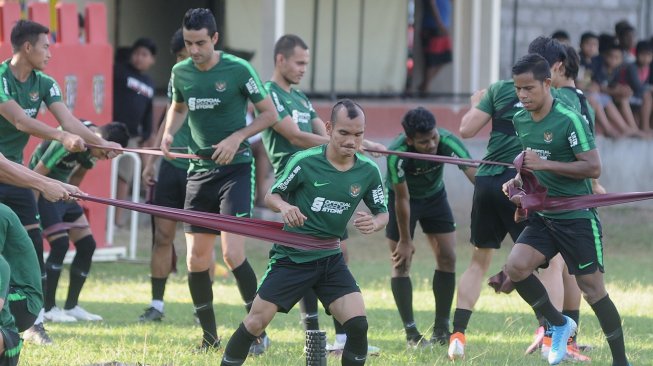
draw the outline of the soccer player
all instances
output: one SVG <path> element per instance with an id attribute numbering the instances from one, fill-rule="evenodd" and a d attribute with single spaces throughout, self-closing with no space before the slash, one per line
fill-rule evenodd
<path id="1" fill-rule="evenodd" d="M 325 124 L 315 111 L 306 95 L 293 86 L 299 84 L 305 72 L 310 60 L 309 49 L 305 42 L 296 35 L 289 34 L 281 37 L 275 44 L 275 68 L 271 80 L 265 84 L 265 88 L 270 94 L 281 119 L 271 127 L 263 131 L 263 141 L 274 170 L 276 180 L 281 176 L 287 163 L 292 155 L 304 149 L 328 143 L 329 139 L 326 133 Z M 302 318 L 306 330 L 319 330 L 318 313 L 318 299 L 313 291 L 309 290 L 299 303 Z M 346 341 L 346 335 L 340 323 L 334 317 L 334 325 L 336 333 L 336 338 L 334 343 L 328 347 L 331 352 L 341 352 Z M 368 140 L 363 140 L 362 146 L 381 150 L 385 150 L 385 146 Z M 345 241 L 347 235 L 345 231 L 341 246 L 346 263 L 348 259 Z M 378 348 L 371 346 L 368 353 L 372 354 L 380 352 Z"/>
<path id="2" fill-rule="evenodd" d="M 0 64 L 0 77 L 4 86 L 0 89 L 0 152 L 13 162 L 22 163 L 24 149 L 30 135 L 49 140 L 58 140 L 70 151 L 76 152 L 85 150 L 85 142 L 110 148 L 120 146 L 112 142 L 108 142 L 94 134 L 72 115 L 62 100 L 60 88 L 54 80 L 42 72 L 50 57 L 49 44 L 49 29 L 35 22 L 20 19 L 12 29 L 10 38 L 13 50 L 12 58 Z M 0 184 L 0 201 L 14 210 L 27 231 L 36 251 L 45 287 L 46 274 L 43 261 L 43 241 L 38 219 L 37 208 L 33 193 L 29 189 L 16 187 L 9 184 Z M 34 327 L 25 333 L 25 340 L 40 344 L 48 344 L 52 342 L 43 327 L 42 312 Z M 45 104 L 64 130 L 57 130 L 35 119 L 42 102 Z M 115 151 L 102 149 L 103 157 L 111 158 L 116 155 Z"/>
<path id="3" fill-rule="evenodd" d="M 387 179 L 388 195 L 389 223 L 385 230 L 392 257 L 391 289 L 405 330 L 408 347 L 424 346 L 433 343 L 446 344 L 449 338 L 449 319 L 455 286 L 455 222 L 448 202 L 443 179 L 444 164 L 389 155 L 387 159 L 388 172 Z M 472 158 L 460 140 L 450 132 L 442 128 L 436 128 L 436 120 L 432 113 L 421 107 L 407 111 L 401 122 L 404 131 L 390 145 L 389 150 L 413 152 L 426 154 Z M 412 238 L 418 221 L 436 258 L 436 269 L 434 273 L 432 287 L 435 300 L 435 321 L 430 341 L 423 338 L 415 323 L 412 302 L 412 285 L 410 277 L 411 262 L 415 249 Z M 473 183 L 476 167 L 460 166 L 466 177 Z"/>
<path id="4" fill-rule="evenodd" d="M 36 190 L 37 201 L 41 224 L 51 248 L 50 254 L 45 264 L 47 276 L 44 304 L 45 320 L 55 322 L 70 322 L 80 320 L 96 321 L 103 320 L 101 316 L 90 313 L 78 305 L 79 295 L 89 274 L 96 243 L 90 230 L 89 224 L 81 206 L 76 201 L 66 201 L 50 202 Z M 88 170 L 94 167 L 95 163 L 102 151 L 95 149 L 89 149 L 85 151 L 72 153 L 65 150 L 62 144 L 56 141 L 45 141 L 37 146 L 31 158 L 29 168 L 40 174 L 76 186 L 80 185 Z M 67 298 L 63 310 L 56 306 L 56 292 L 65 256 L 68 250 L 70 241 L 76 246 L 76 253 L 70 268 L 70 281 Z M 122 146 L 127 146 L 129 135 L 125 124 L 114 122 L 98 127 L 88 121 L 84 121 L 86 126 L 106 140 L 118 143 Z M 56 227 L 62 223 L 69 223 L 76 226 L 69 229 Z"/>
<path id="5" fill-rule="evenodd" d="M 152 300 L 150 305 L 139 318 L 140 322 L 159 321 L 164 317 L 164 294 L 167 280 L 175 265 L 176 258 L 174 244 L 177 222 L 169 219 L 153 216 L 154 233 L 152 251 L 150 263 Z M 159 158 L 152 156 L 146 160 L 142 175 L 144 184 L 154 188 L 153 204 L 169 207 L 183 209 L 186 195 L 187 174 L 190 164 L 189 159 L 162 159 L 157 176 L 154 168 Z M 170 51 L 176 58 L 177 63 L 189 58 L 184 42 L 182 29 L 178 29 L 171 38 Z M 190 130 L 188 124 L 185 120 L 181 127 L 174 137 L 172 147 L 186 148 L 189 146 Z M 164 128 L 160 127 L 154 145 L 161 144 Z M 168 99 L 172 99 L 172 80 L 168 86 Z"/>
<path id="6" fill-rule="evenodd" d="M 345 99 L 338 102 L 333 108 L 327 129 L 330 139 L 328 144 L 315 147 L 295 154 L 287 164 L 283 174 L 276 182 L 266 196 L 266 203 L 274 212 L 281 212 L 286 231 L 306 234 L 319 238 L 343 237 L 347 224 L 359 202 L 363 200 L 373 214 L 357 210 L 354 225 L 362 234 L 368 234 L 381 230 L 386 224 L 388 219 L 380 173 L 376 164 L 357 152 L 362 142 L 365 126 L 365 118 L 363 110 L 351 100 Z M 345 263 L 340 249 L 318 250 L 299 250 L 275 244 L 272 249 L 268 270 L 259 288 L 251 310 L 229 341 L 222 360 L 222 365 L 241 365 L 245 360 L 250 343 L 260 335 L 278 312 L 288 312 L 309 289 L 313 289 L 322 303 L 343 327 L 348 337 L 342 355 L 342 365 L 361 365 L 365 363 L 367 352 L 367 322 L 363 300 L 360 290 Z"/>
<path id="7" fill-rule="evenodd" d="M 190 58 L 175 65 L 172 70 L 172 103 L 168 111 L 161 149 L 165 154 L 169 154 L 175 134 L 183 124 L 187 115 L 190 129 L 190 149 L 200 155 L 211 156 L 206 160 L 192 160 L 189 168 L 184 208 L 189 210 L 227 214 L 242 217 L 250 217 L 252 208 L 252 159 L 247 138 L 273 124 L 278 117 L 272 102 L 251 65 L 242 59 L 214 49 L 218 36 L 215 19 L 208 9 L 197 8 L 188 10 L 183 18 L 183 37 Z M 213 308 L 212 282 L 209 271 L 213 258 L 213 247 L 216 237 L 220 232 L 186 224 L 188 282 L 193 303 L 203 331 L 203 337 L 200 350 L 216 349 L 219 345 Z M 256 276 L 245 255 L 244 237 L 229 233 L 221 233 L 223 259 L 235 278 L 248 311 L 255 296 L 257 284 Z M 246 125 L 245 113 L 248 100 L 253 103 L 258 113 L 250 125 Z"/>
<path id="8" fill-rule="evenodd" d="M 584 209 L 554 212 L 546 211 L 531 213 L 527 226 L 519 237 L 509 256 L 506 271 L 520 296 L 530 305 L 541 313 L 551 325 L 552 343 L 548 358 L 550 364 L 559 364 L 566 355 L 568 338 L 576 331 L 576 323 L 569 317 L 564 315 L 553 306 L 542 283 L 532 272 L 539 267 L 547 265 L 549 260 L 559 253 L 563 256 L 571 274 L 576 276 L 577 283 L 597 317 L 605 334 L 613 356 L 613 366 L 628 366 L 619 312 L 606 291 L 603 276 L 603 252 L 601 240 L 601 226 L 595 209 Z M 530 54 L 517 61 L 512 70 L 515 90 L 525 110 L 518 112 L 513 119 L 515 129 L 525 151 L 524 168 L 532 170 L 541 183 L 546 186 L 550 197 L 562 197 L 592 194 L 590 178 L 598 178 L 601 171 L 600 159 L 594 144 L 594 138 L 582 116 L 571 108 L 553 98 L 550 91 L 551 75 L 548 62 L 540 55 Z M 504 184 L 503 189 L 506 194 L 508 189 L 521 183 L 517 176 Z"/>

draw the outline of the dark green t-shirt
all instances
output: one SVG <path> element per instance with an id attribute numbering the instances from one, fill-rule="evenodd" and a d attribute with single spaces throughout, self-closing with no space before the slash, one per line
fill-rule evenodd
<path id="1" fill-rule="evenodd" d="M 190 57 L 176 64 L 172 70 L 172 97 L 174 101 L 179 103 L 184 102 L 188 107 L 188 122 L 190 129 L 190 150 L 200 155 L 209 156 L 215 151 L 211 146 L 217 144 L 235 132 L 246 126 L 246 114 L 248 101 L 255 103 L 262 101 L 268 94 L 265 90 L 252 66 L 246 61 L 230 54 L 219 52 L 219 61 L 214 67 L 206 71 L 198 70 Z M 252 154 L 249 148 L 249 143 L 245 138 L 231 164 L 247 163 L 252 161 Z M 219 166 L 212 160 L 199 159 L 190 161 L 189 171 L 205 171 L 214 169 Z"/>
<path id="2" fill-rule="evenodd" d="M 36 118 L 38 112 L 42 102 L 49 107 L 52 103 L 61 101 L 61 91 L 54 79 L 39 71 L 32 71 L 26 82 L 19 82 L 14 76 L 9 66 L 10 59 L 0 64 L 0 76 L 2 84 L 0 87 L 0 104 L 13 100 L 20 105 L 20 106 L 29 117 Z M 17 129 L 6 119 L 0 115 L 0 152 L 8 159 L 19 164 L 23 164 L 23 151 L 29 139 L 29 134 L 22 132 Z"/>
<path id="3" fill-rule="evenodd" d="M 290 93 L 287 92 L 274 82 L 269 81 L 264 85 L 270 95 L 281 120 L 287 116 L 291 117 L 293 121 L 302 132 L 313 133 L 312 125 L 312 121 L 317 118 L 317 114 L 309 100 L 304 93 L 291 87 Z M 292 155 L 302 149 L 292 144 L 283 136 L 270 127 L 264 130 L 262 134 L 262 139 L 275 173 L 275 178 L 279 178 L 283 172 L 285 166 Z"/>
<path id="4" fill-rule="evenodd" d="M 74 169 L 78 164 L 87 169 L 93 168 L 97 159 L 91 156 L 90 150 L 75 153 L 67 151 L 61 143 L 57 141 L 43 141 L 37 146 L 32 155 L 29 164 L 29 168 L 33 170 L 40 161 L 44 166 L 50 170 L 47 177 L 66 183 L 68 183 L 70 177 Z"/>
<path id="5" fill-rule="evenodd" d="M 43 294 L 41 284 L 41 274 L 35 250 L 29 237 L 23 226 L 15 213 L 6 205 L 0 203 L 0 253 L 10 265 L 10 286 L 15 288 L 15 293 L 11 295 L 26 299 L 27 307 L 31 314 L 37 315 L 43 305 Z"/>
<path id="6" fill-rule="evenodd" d="M 405 182 L 407 182 L 409 192 L 411 199 L 427 198 L 432 196 L 444 188 L 443 173 L 444 175 L 444 164 L 430 161 L 404 158 L 394 155 L 388 155 L 387 159 L 388 173 L 386 178 L 386 182 L 388 189 L 393 190 L 393 185 Z M 437 128 L 440 139 L 436 155 L 464 158 L 470 159 L 471 155 L 461 141 L 448 130 L 441 128 Z M 402 133 L 389 145 L 389 150 L 408 152 L 416 152 L 414 148 L 406 143 L 406 135 Z M 459 168 L 464 171 L 468 167 L 464 165 L 459 165 Z"/>
<path id="7" fill-rule="evenodd" d="M 10 268 L 8 263 L 0 253 L 0 295 L 4 301 L 3 307 L 0 311 L 0 328 L 5 329 L 9 329 L 17 332 L 14 318 L 10 312 L 9 300 L 7 302 L 7 296 L 10 284 Z"/>
<path id="8" fill-rule="evenodd" d="M 295 153 L 286 166 L 282 175 L 271 188 L 271 192 L 287 197 L 287 202 L 297 207 L 307 218 L 303 226 L 294 228 L 285 225 L 284 231 L 306 234 L 318 238 L 342 237 L 345 232 L 347 224 L 362 199 L 373 214 L 387 212 L 382 179 L 378 166 L 373 161 L 361 154 L 356 154 L 356 161 L 350 169 L 344 172 L 335 169 L 326 156 L 326 144 Z M 299 250 L 274 243 L 271 259 L 287 258 L 297 263 L 312 261 L 341 252 L 340 248 L 331 250 Z"/>
<path id="9" fill-rule="evenodd" d="M 497 117 L 505 123 L 509 123 L 512 119 L 515 113 L 523 108 L 516 98 L 513 80 L 501 80 L 490 85 L 476 108 L 492 116 L 501 111 L 512 103 L 513 108 L 508 108 L 502 115 Z M 521 151 L 521 145 L 516 135 L 503 133 L 498 131 L 493 128 L 488 142 L 487 151 L 483 159 L 489 161 L 508 163 L 512 164 L 515 158 Z M 507 167 L 497 165 L 481 164 L 477 170 L 476 176 L 490 176 L 502 174 Z M 500 123 L 493 120 L 492 123 Z"/>
<path id="10" fill-rule="evenodd" d="M 190 128 L 187 122 L 189 118 L 186 118 L 183 123 L 179 130 L 175 133 L 173 141 L 171 146 L 174 147 L 184 148 L 188 149 L 190 137 Z M 166 159 L 167 161 L 177 168 L 182 169 L 187 171 L 190 167 L 190 163 L 189 159 Z M 167 94 L 170 101 L 172 100 L 172 79 L 170 79 L 168 85 L 168 90 Z"/>
<path id="11" fill-rule="evenodd" d="M 551 89 L 553 97 L 555 98 L 577 111 L 586 121 L 590 125 L 590 130 L 593 134 L 594 132 L 595 111 L 594 110 L 587 101 L 583 92 L 579 89 L 568 87 L 563 87 L 561 88 Z M 585 99 L 582 105 L 581 103 L 581 98 Z"/>
<path id="12" fill-rule="evenodd" d="M 594 138 L 585 119 L 571 107 L 555 99 L 549 114 L 540 121 L 536 122 L 532 120 L 530 112 L 523 110 L 515 114 L 513 121 L 517 133 L 523 145 L 524 150 L 530 150 L 536 152 L 542 159 L 563 162 L 572 162 L 577 160 L 575 155 L 595 149 Z M 548 187 L 548 197 L 565 197 L 592 194 L 591 179 L 575 179 L 547 171 L 534 171 L 535 175 L 543 186 Z M 595 218 L 595 213 L 591 210 L 580 210 L 549 212 L 544 210 L 541 214 L 547 217 L 564 219 L 579 218 Z"/>

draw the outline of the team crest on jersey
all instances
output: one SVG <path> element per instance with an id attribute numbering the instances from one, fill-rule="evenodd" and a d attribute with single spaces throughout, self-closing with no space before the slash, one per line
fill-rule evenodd
<path id="1" fill-rule="evenodd" d="M 355 183 L 350 186 L 350 190 L 349 194 L 353 197 L 357 197 L 360 193 L 361 192 L 361 188 L 360 184 L 356 183 Z"/>
<path id="2" fill-rule="evenodd" d="M 39 97 L 39 95 L 38 91 L 34 91 L 29 93 L 29 97 L 32 102 L 34 102 L 38 101 Z"/>
<path id="3" fill-rule="evenodd" d="M 547 144 L 552 142 L 553 138 L 553 133 L 549 131 L 545 131 L 543 136 L 544 138 L 544 142 L 547 143 Z"/>
<path id="4" fill-rule="evenodd" d="M 226 89 L 227 84 L 226 81 L 218 81 L 215 83 L 215 87 L 216 91 L 221 92 L 225 91 Z"/>

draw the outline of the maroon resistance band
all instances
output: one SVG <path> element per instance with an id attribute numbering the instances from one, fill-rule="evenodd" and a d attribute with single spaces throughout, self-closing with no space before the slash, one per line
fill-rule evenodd
<path id="1" fill-rule="evenodd" d="M 469 159 L 438 155 L 425 154 L 409 152 L 404 152 L 388 150 L 364 149 L 367 151 L 375 153 L 396 155 L 402 157 L 443 163 L 447 163 L 459 165 L 476 166 L 480 164 L 485 164 L 498 165 L 512 167 L 512 164 L 499 162 L 480 160 Z"/>
<path id="2" fill-rule="evenodd" d="M 88 195 L 69 194 L 72 197 L 93 202 L 134 210 L 165 218 L 211 229 L 223 231 L 271 242 L 302 250 L 322 250 L 339 248 L 340 242 L 338 238 L 326 239 L 320 239 L 312 236 L 284 231 L 282 223 L 257 219 L 243 218 L 225 215 L 186 210 L 120 200 L 96 197 Z"/>

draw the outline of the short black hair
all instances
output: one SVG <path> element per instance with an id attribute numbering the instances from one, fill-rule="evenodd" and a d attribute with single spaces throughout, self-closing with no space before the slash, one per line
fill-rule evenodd
<path id="1" fill-rule="evenodd" d="M 356 118 L 361 115 L 364 116 L 364 112 L 361 106 L 355 102 L 350 99 L 341 99 L 333 106 L 330 120 L 333 126 L 336 122 L 338 113 L 341 109 L 345 108 L 347 113 L 346 114 L 350 120 Z"/>
<path id="2" fill-rule="evenodd" d="M 422 107 L 417 107 L 406 112 L 402 119 L 401 124 L 407 137 L 412 138 L 418 133 L 427 133 L 433 130 L 436 126 L 436 120 L 434 115 L 428 110 Z"/>
<path id="3" fill-rule="evenodd" d="M 614 50 L 621 50 L 616 37 L 612 35 L 606 33 L 599 35 L 599 53 L 603 55 L 607 52 Z"/>
<path id="4" fill-rule="evenodd" d="M 564 64 L 565 70 L 565 77 L 569 79 L 573 79 L 573 80 L 577 79 L 579 68 L 580 61 L 579 60 L 579 56 L 574 47 L 570 46 L 565 46 L 567 57 Z"/>
<path id="5" fill-rule="evenodd" d="M 581 35 L 580 39 L 580 43 L 581 45 L 585 42 L 591 39 L 597 39 L 598 41 L 598 35 L 592 32 L 585 32 Z"/>
<path id="6" fill-rule="evenodd" d="M 38 23 L 28 20 L 19 20 L 12 29 L 10 37 L 11 42 L 14 53 L 18 52 L 20 48 L 25 42 L 29 42 L 31 45 L 35 45 L 38 40 L 40 34 L 49 34 L 50 29 Z"/>
<path id="7" fill-rule="evenodd" d="M 124 123 L 118 122 L 111 122 L 99 127 L 98 129 L 102 138 L 108 141 L 115 142 L 119 144 L 123 147 L 127 146 L 129 139 L 129 133 L 127 127 Z"/>
<path id="8" fill-rule="evenodd" d="M 183 49 L 185 48 L 185 44 L 184 42 L 182 28 L 179 28 L 173 35 L 170 42 L 170 50 L 171 54 L 176 55 Z"/>
<path id="9" fill-rule="evenodd" d="M 637 43 L 636 48 L 636 54 L 645 53 L 643 52 L 653 53 L 653 45 L 650 41 L 642 40 Z"/>
<path id="10" fill-rule="evenodd" d="M 131 51 L 132 53 L 138 48 L 142 47 L 147 49 L 154 56 L 155 56 L 157 51 L 157 47 L 155 43 L 152 39 L 144 37 L 141 37 L 134 42 L 131 47 Z"/>
<path id="11" fill-rule="evenodd" d="M 281 54 L 285 57 L 283 58 L 288 58 L 293 55 L 295 47 L 299 46 L 300 47 L 305 50 L 308 50 L 308 46 L 299 36 L 292 34 L 286 34 L 279 38 L 275 45 L 274 50 L 274 61 L 276 64 L 276 55 Z"/>
<path id="12" fill-rule="evenodd" d="M 523 74 L 531 72 L 533 74 L 533 78 L 541 82 L 551 77 L 550 67 L 546 59 L 540 55 L 535 53 L 531 53 L 522 57 L 513 65 L 512 70 L 512 75 L 514 76 Z"/>
<path id="13" fill-rule="evenodd" d="M 564 64 L 567 57 L 565 46 L 557 40 L 549 37 L 540 36 L 533 40 L 529 45 L 528 49 L 528 53 L 533 53 L 538 54 L 546 59 L 550 66 L 557 62 L 561 62 Z"/>
<path id="14" fill-rule="evenodd" d="M 570 38 L 569 34 L 567 31 L 563 30 L 557 30 L 552 33 L 551 38 L 554 39 L 559 40 L 564 39 L 569 40 Z"/>
<path id="15" fill-rule="evenodd" d="M 213 37 L 213 36 L 217 31 L 217 27 L 214 15 L 212 13 L 209 9 L 203 8 L 192 8 L 187 11 L 184 16 L 182 24 L 182 27 L 188 30 L 193 30 L 198 31 L 206 27 L 209 37 Z"/>
<path id="16" fill-rule="evenodd" d="M 615 33 L 617 37 L 620 37 L 624 35 L 629 32 L 633 31 L 636 29 L 626 20 L 621 20 L 615 24 Z"/>

